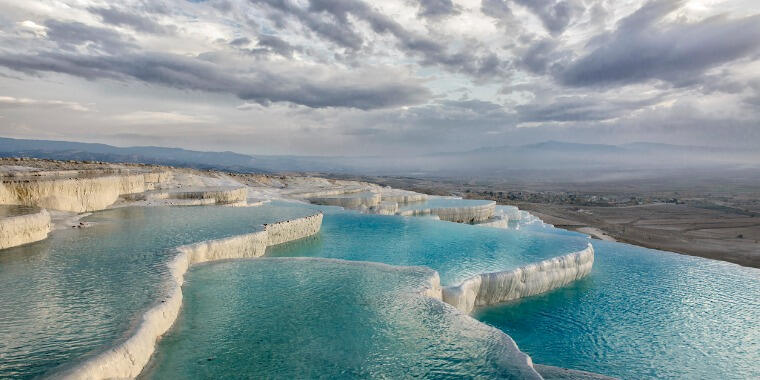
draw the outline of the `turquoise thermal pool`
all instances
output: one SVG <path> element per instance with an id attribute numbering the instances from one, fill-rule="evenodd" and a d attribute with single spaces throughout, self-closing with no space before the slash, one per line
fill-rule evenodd
<path id="1" fill-rule="evenodd" d="M 435 272 L 424 268 L 403 268 L 374 264 L 312 259 L 265 259 L 237 260 L 195 267 L 188 275 L 185 290 L 185 308 L 174 329 L 161 340 L 155 360 L 143 376 L 152 379 L 182 379 L 215 378 L 223 374 L 237 373 L 246 378 L 434 378 L 484 378 L 525 379 L 538 378 L 509 337 L 460 313 L 439 301 L 419 295 L 419 290 Z"/>
<path id="2" fill-rule="evenodd" d="M 438 271 L 443 285 L 455 285 L 467 278 L 482 273 L 509 270 L 535 262 L 581 250 L 587 247 L 588 240 L 585 236 L 578 234 L 569 235 L 547 234 L 538 231 L 525 232 L 438 221 L 430 218 L 368 215 L 331 207 L 319 207 L 325 214 L 321 232 L 313 237 L 269 248 L 266 255 L 276 257 L 320 257 L 359 261 L 377 262 L 395 265 L 422 265 Z"/>
<path id="3" fill-rule="evenodd" d="M 531 217 L 511 222 L 510 230 L 438 221 L 431 218 L 369 215 L 328 206 L 275 202 L 258 207 L 131 207 L 98 212 L 86 218 L 92 228 L 56 230 L 45 240 L 0 252 L 0 378 L 33 378 L 78 363 L 124 340 L 145 311 L 166 294 L 167 263 L 178 245 L 249 233 L 266 223 L 325 212 L 321 231 L 312 237 L 267 248 L 267 258 L 222 261 L 195 266 L 185 275 L 183 310 L 173 329 L 159 342 L 155 357 L 142 376 L 148 378 L 209 378 L 234 373 L 253 378 L 281 373 L 283 378 L 312 377 L 343 378 L 368 377 L 535 377 L 511 339 L 537 363 L 591 371 L 623 378 L 758 378 L 759 371 L 760 271 L 730 264 L 595 240 L 596 261 L 589 277 L 542 295 L 474 311 L 479 322 L 434 299 L 419 295 L 436 270 L 443 285 L 453 285 L 479 273 L 507 270 L 586 248 L 587 236 L 550 227 Z"/>
<path id="4" fill-rule="evenodd" d="M 590 371 L 627 379 L 655 379 L 678 378 L 705 379 L 758 379 L 760 373 L 760 270 L 722 262 L 648 249 L 630 245 L 594 240 L 595 262 L 590 276 L 548 293 L 504 304 L 476 310 L 474 317 L 507 333 L 537 363 Z"/>
<path id="5" fill-rule="evenodd" d="M 28 378 L 38 376 L 61 364 L 77 361 L 119 341 L 152 303 L 161 297 L 167 276 L 166 262 L 171 258 L 171 248 L 188 243 L 251 232 L 264 223 L 308 215 L 312 210 L 271 204 L 253 208 L 210 207 L 146 208 L 130 207 L 97 212 L 84 220 L 95 223 L 92 227 L 81 229 L 67 229 L 55 232 L 46 240 L 0 251 L 0 369 L 0 378 Z"/>

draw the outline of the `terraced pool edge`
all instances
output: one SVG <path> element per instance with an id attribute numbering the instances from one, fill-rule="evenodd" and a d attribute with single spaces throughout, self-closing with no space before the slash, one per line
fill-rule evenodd
<path id="1" fill-rule="evenodd" d="M 133 378 L 138 376 L 150 359 L 161 336 L 169 330 L 178 317 L 182 303 L 182 286 L 185 274 L 192 265 L 211 261 L 234 258 L 260 257 L 264 254 L 267 246 L 282 243 L 316 234 L 321 228 L 323 214 L 321 212 L 310 216 L 264 225 L 261 231 L 176 247 L 177 255 L 167 264 L 171 274 L 171 287 L 166 296 L 144 314 L 141 322 L 126 341 L 62 373 L 54 374 L 55 378 L 73 379 Z M 269 231 L 274 235 L 269 238 Z"/>

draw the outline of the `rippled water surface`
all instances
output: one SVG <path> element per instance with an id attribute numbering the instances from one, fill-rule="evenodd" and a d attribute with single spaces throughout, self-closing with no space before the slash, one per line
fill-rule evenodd
<path id="1" fill-rule="evenodd" d="M 514 338 L 521 349 L 532 357 L 534 362 L 597 372 L 626 379 L 663 378 L 696 379 L 760 379 L 760 270 L 721 262 L 647 249 L 629 245 L 593 240 L 596 251 L 594 267 L 590 276 L 567 287 L 509 304 L 479 310 L 475 315 L 478 319 L 501 329 Z"/>
<path id="2" fill-rule="evenodd" d="M 322 230 L 316 236 L 268 249 L 267 256 L 329 258 L 406 265 L 423 265 L 440 272 L 442 284 L 455 284 L 476 273 L 509 269 L 584 248 L 588 240 L 584 235 L 556 229 L 528 217 L 509 223 L 516 231 L 436 221 L 430 218 L 366 215 L 333 207 L 274 202 L 261 207 L 126 208 L 99 212 L 87 218 L 94 227 L 56 231 L 45 241 L 0 251 L 0 378 L 31 378 L 45 373 L 63 363 L 77 362 L 124 338 L 131 326 L 162 293 L 171 248 L 193 242 L 251 232 L 263 223 L 308 215 L 319 209 L 325 212 Z M 220 262 L 192 268 L 186 279 L 184 308 L 176 326 L 161 343 L 147 378 L 210 378 L 233 374 L 240 377 L 325 378 L 386 377 L 522 377 L 506 336 L 453 312 L 448 306 L 413 294 L 430 273 L 428 269 L 392 269 L 385 266 L 307 259 L 269 258 Z M 538 363 L 587 370 L 627 378 L 760 378 L 760 271 L 730 264 L 595 240 L 596 260 L 591 276 L 551 293 L 477 311 L 475 317 L 507 333 Z M 462 200 L 444 200 L 452 207 Z"/>
<path id="3" fill-rule="evenodd" d="M 184 288 L 185 306 L 175 328 L 160 341 L 157 357 L 143 376 L 154 379 L 190 379 L 227 377 L 300 379 L 305 378 L 345 379 L 364 378 L 533 378 L 535 374 L 520 361 L 509 338 L 500 332 L 453 311 L 451 307 L 415 293 L 432 272 L 423 268 L 401 269 L 375 265 L 308 259 L 265 259 L 237 260 L 198 266 L 189 272 Z"/>
<path id="4" fill-rule="evenodd" d="M 108 347 L 125 335 L 129 328 L 160 295 L 166 275 L 165 263 L 170 257 L 170 248 L 187 243 L 251 232 L 263 223 L 311 214 L 309 209 L 273 205 L 245 208 L 216 207 L 144 208 L 131 207 L 98 212 L 85 220 L 96 223 L 91 228 L 59 230 L 43 241 L 0 251 L 0 378 L 27 378 L 39 375 L 62 363 L 78 359 L 103 347 Z"/>
<path id="5" fill-rule="evenodd" d="M 469 277 L 481 273 L 511 269 L 534 262 L 583 249 L 587 246 L 588 238 L 579 234 L 566 234 L 544 233 L 540 231 L 518 231 L 439 221 L 428 218 L 368 215 L 350 211 L 343 211 L 333 207 L 324 207 L 325 214 L 321 232 L 314 237 L 269 248 L 266 255 L 276 257 L 295 257 L 300 256 L 333 258 L 360 261 L 369 261 L 397 265 L 422 265 L 439 271 L 443 285 L 456 284 Z"/>

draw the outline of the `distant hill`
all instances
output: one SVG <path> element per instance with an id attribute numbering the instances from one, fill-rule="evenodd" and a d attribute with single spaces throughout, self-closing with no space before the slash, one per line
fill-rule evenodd
<path id="1" fill-rule="evenodd" d="M 139 163 L 184 166 L 206 169 L 223 169 L 241 171 L 264 171 L 255 167 L 253 157 L 232 152 L 211 152 L 195 151 L 182 149 L 150 146 L 130 147 L 119 147 L 103 144 L 45 140 L 31 140 L 4 138 L 0 138 L 0 156 L 25 156 L 63 160 L 89 160 L 109 162 L 134 162 Z"/>
<path id="2" fill-rule="evenodd" d="M 639 176 L 643 172 L 659 170 L 742 168 L 757 168 L 760 164 L 760 153 L 756 151 L 738 151 L 730 149 L 689 146 L 642 142 L 618 145 L 592 144 L 549 141 L 526 145 L 487 147 L 468 151 L 385 157 L 336 157 L 269 155 L 249 155 L 232 152 L 210 152 L 151 146 L 119 147 L 103 144 L 42 140 L 0 138 L 0 156 L 24 156 L 65 160 L 89 160 L 111 162 L 131 162 L 193 167 L 203 169 L 217 169 L 240 172 L 321 172 L 378 175 L 400 175 L 473 178 L 482 177 L 532 177 L 538 180 L 577 178 L 590 178 L 604 174 L 606 176 L 635 171 Z"/>

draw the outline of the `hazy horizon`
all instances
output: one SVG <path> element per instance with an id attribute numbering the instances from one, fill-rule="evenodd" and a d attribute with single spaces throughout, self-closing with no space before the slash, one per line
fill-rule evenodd
<path id="1" fill-rule="evenodd" d="M 287 155 L 248 155 L 232 152 L 197 151 L 155 146 L 134 146 L 124 147 L 76 142 L 44 140 L 22 140 L 0 137 L 0 157 L 15 156 L 55 159 L 118 162 L 134 162 L 247 172 L 316 172 L 337 174 L 454 178 L 461 180 L 508 180 L 513 183 L 544 182 L 566 182 L 589 183 L 657 179 L 691 178 L 695 176 L 718 183 L 728 180 L 757 184 L 750 179 L 757 177 L 760 170 L 760 151 L 753 149 L 744 150 L 643 143 L 616 145 L 562 143 L 554 141 L 518 146 L 488 148 L 459 152 L 441 152 L 388 158 L 381 156 L 309 156 Z"/>

